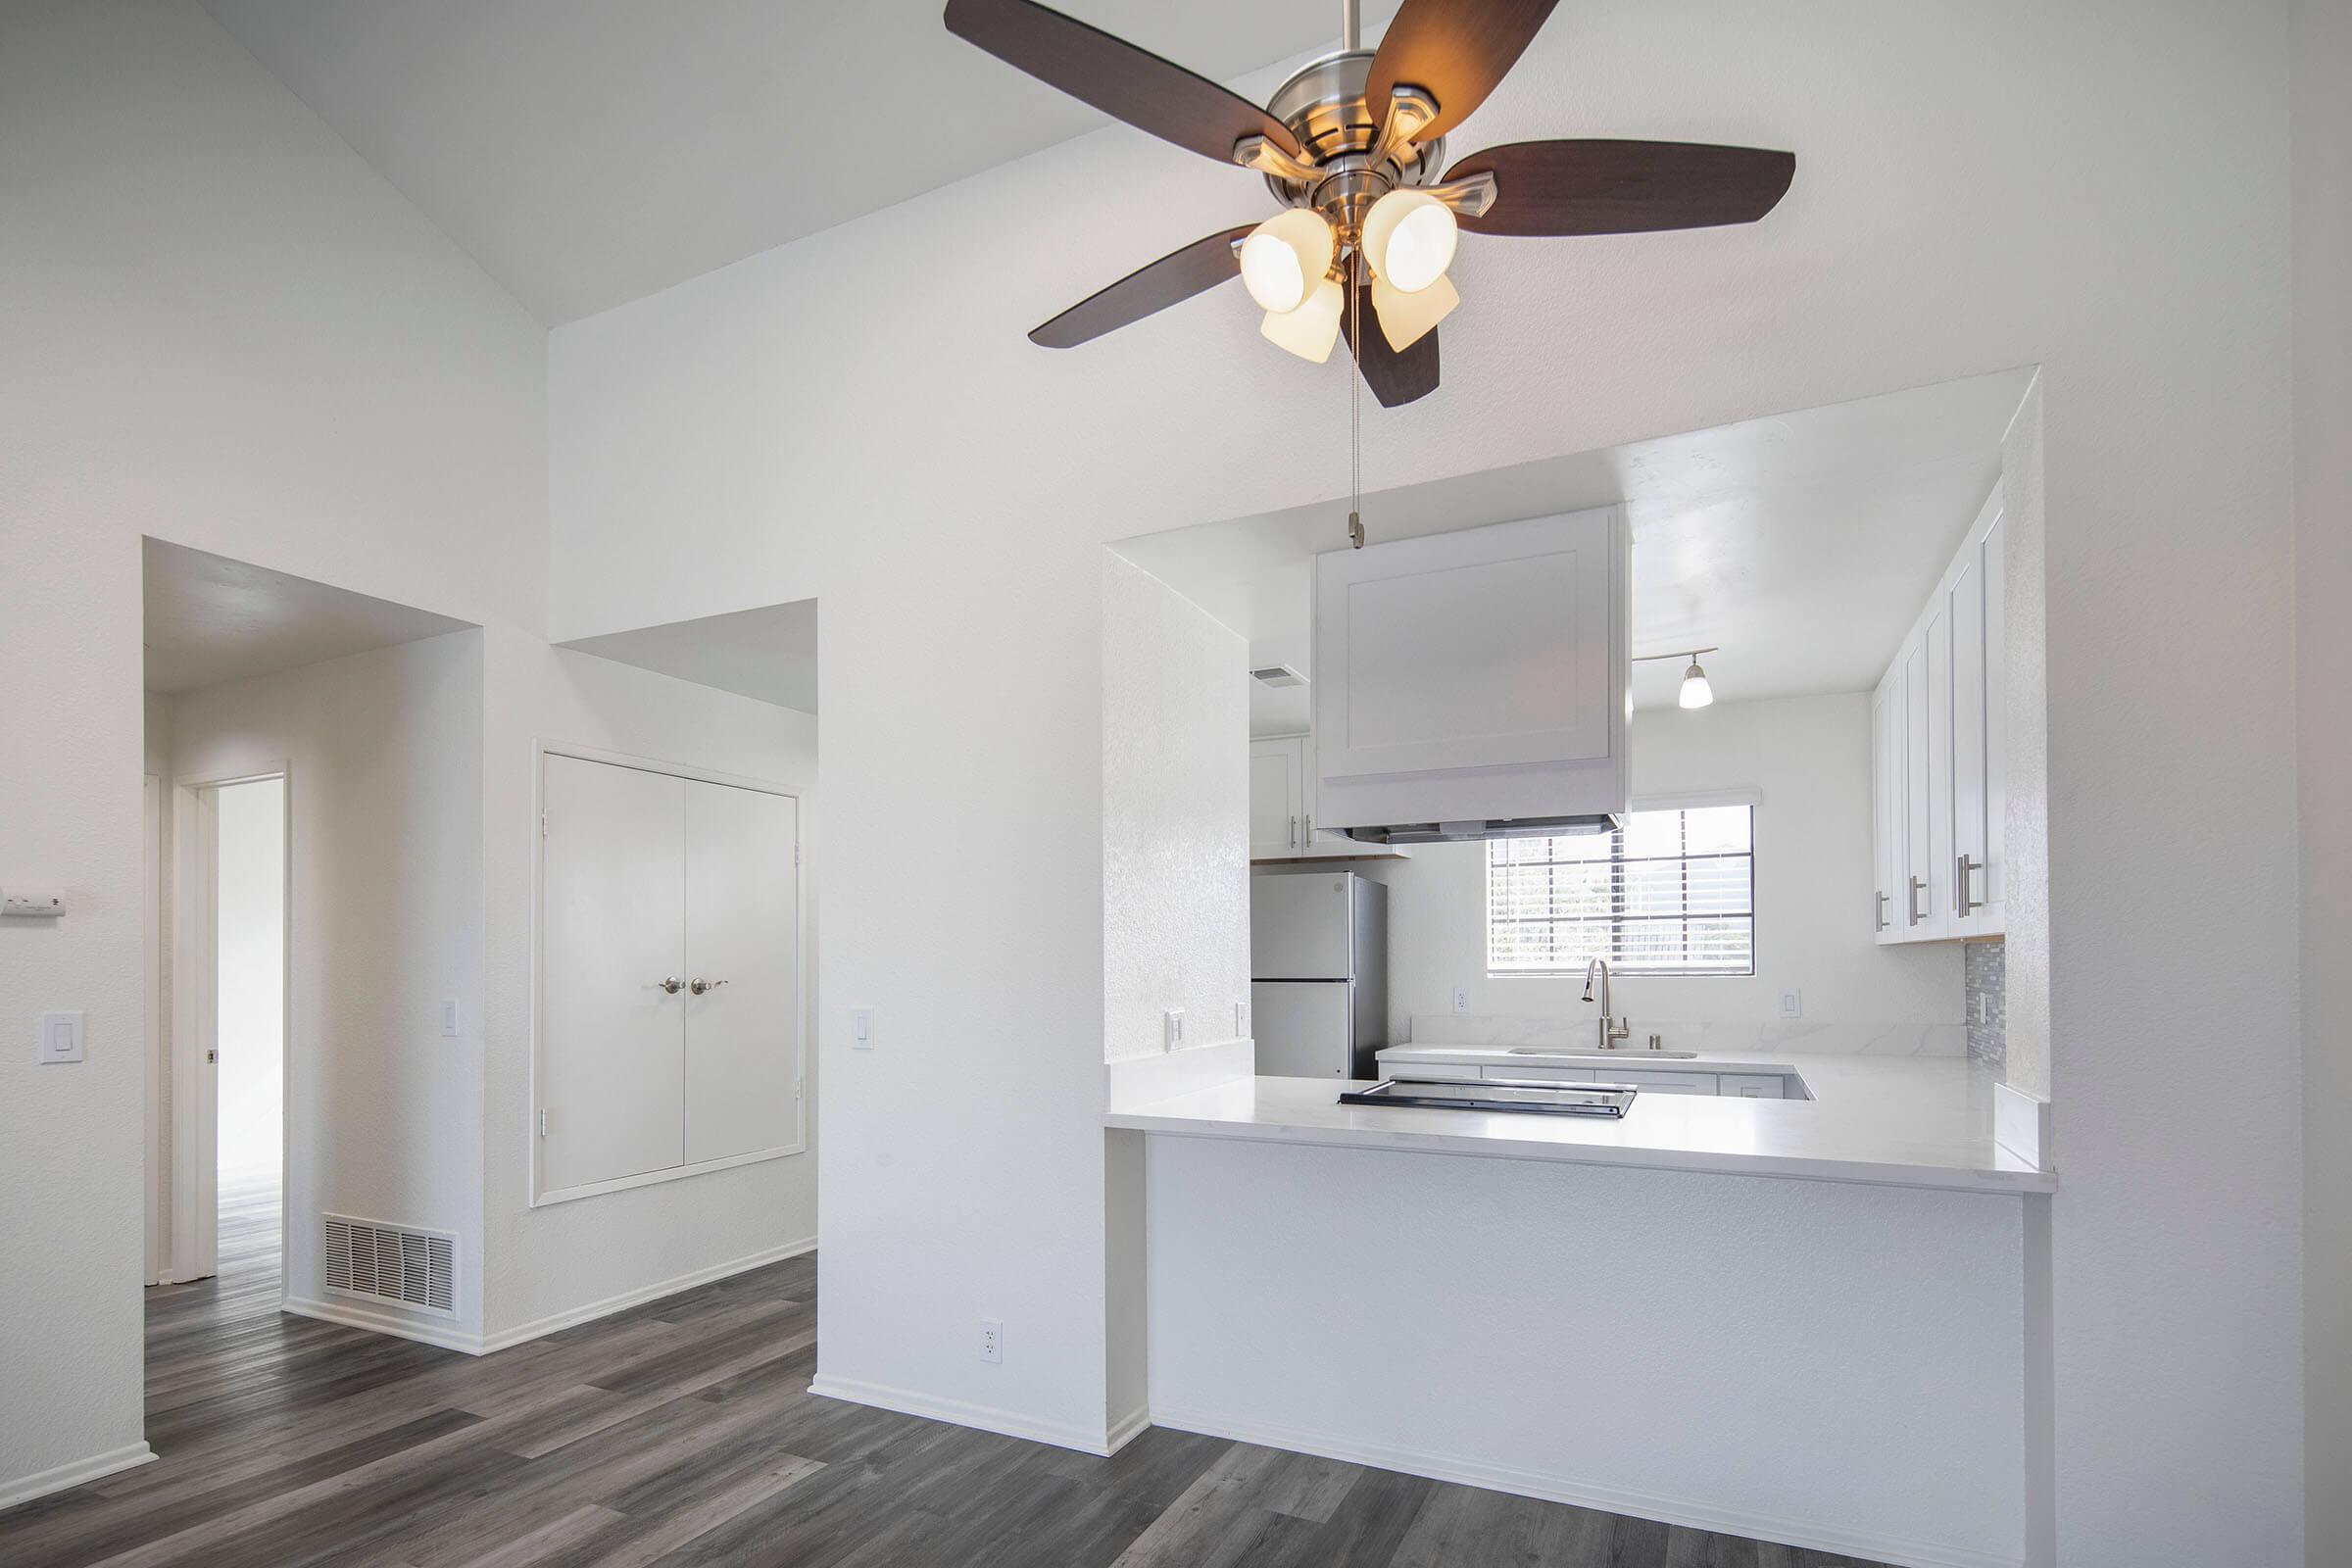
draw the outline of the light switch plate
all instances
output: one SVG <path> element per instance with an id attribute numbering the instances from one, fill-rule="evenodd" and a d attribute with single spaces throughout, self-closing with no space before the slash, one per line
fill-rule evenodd
<path id="1" fill-rule="evenodd" d="M 459 1034 L 459 1004 L 454 998 L 440 1001 L 438 1012 L 440 1032 L 443 1037 L 454 1038 Z"/>
<path id="2" fill-rule="evenodd" d="M 874 1046 L 874 1021 L 872 1008 L 851 1008 L 851 1045 L 854 1050 L 870 1051 Z"/>
<path id="3" fill-rule="evenodd" d="M 64 911 L 63 894 L 49 889 L 36 890 L 18 887 L 0 890 L 0 916 L 41 918 L 61 916 Z"/>
<path id="4" fill-rule="evenodd" d="M 1250 1010 L 1248 1002 L 1236 1001 L 1234 1004 L 1234 1034 L 1237 1039 L 1249 1038 L 1250 1033 Z"/>
<path id="5" fill-rule="evenodd" d="M 1781 992 L 1781 1017 L 1788 1019 L 1801 1018 L 1802 1014 L 1801 991 L 1797 989 L 1786 989 Z"/>
<path id="6" fill-rule="evenodd" d="M 81 1010 L 44 1012 L 40 1019 L 37 1059 L 40 1064 L 75 1063 L 85 1060 L 83 1032 L 85 1015 Z"/>
<path id="7" fill-rule="evenodd" d="M 1167 1051 L 1182 1049 L 1185 1044 L 1185 1008 L 1170 1008 L 1165 1011 L 1163 1025 L 1163 1049 Z"/>

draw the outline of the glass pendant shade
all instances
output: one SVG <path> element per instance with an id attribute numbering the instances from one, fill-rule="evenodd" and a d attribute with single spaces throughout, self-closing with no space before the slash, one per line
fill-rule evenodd
<path id="1" fill-rule="evenodd" d="M 1400 189 L 1388 192 L 1373 204 L 1362 224 L 1363 251 L 1376 275 L 1405 294 L 1424 290 L 1443 276 L 1451 262 L 1458 239 L 1458 228 L 1452 211 L 1425 191 Z"/>
<path id="2" fill-rule="evenodd" d="M 1243 242 L 1239 259 L 1244 284 L 1254 301 L 1265 311 L 1278 315 L 1297 310 L 1306 302 L 1331 266 L 1335 245 L 1333 230 L 1322 215 L 1302 209 L 1290 209 L 1260 224 Z"/>
<path id="3" fill-rule="evenodd" d="M 1710 684 L 1700 664 L 1694 659 L 1687 670 L 1680 692 L 1679 707 L 1688 710 L 1703 709 L 1714 701 Z"/>
<path id="4" fill-rule="evenodd" d="M 1261 324 L 1261 334 L 1282 349 L 1318 365 L 1327 361 L 1341 330 L 1344 291 L 1337 280 L 1324 275 L 1297 308 L 1286 312 L 1268 312 Z"/>
<path id="5" fill-rule="evenodd" d="M 1401 292 L 1377 273 L 1371 286 L 1371 302 L 1383 334 L 1393 350 L 1401 353 L 1433 328 L 1459 305 L 1459 295 L 1449 280 L 1441 275 L 1428 286 L 1415 292 Z"/>

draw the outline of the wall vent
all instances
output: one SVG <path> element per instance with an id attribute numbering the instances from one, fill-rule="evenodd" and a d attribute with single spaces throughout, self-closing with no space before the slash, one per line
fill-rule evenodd
<path id="1" fill-rule="evenodd" d="M 455 1318 L 455 1237 L 446 1233 L 392 1226 L 339 1215 L 324 1214 L 324 1287 L 331 1293 L 375 1301 L 385 1301 Z"/>
<path id="2" fill-rule="evenodd" d="M 1279 688 L 1299 686 L 1305 683 L 1304 678 L 1298 671 L 1286 665 L 1278 664 L 1250 669 L 1252 679 L 1270 687 Z"/>

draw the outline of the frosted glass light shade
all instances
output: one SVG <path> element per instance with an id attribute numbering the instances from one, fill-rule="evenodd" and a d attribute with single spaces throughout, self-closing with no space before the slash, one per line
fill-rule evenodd
<path id="1" fill-rule="evenodd" d="M 1703 709 L 1714 701 L 1711 686 L 1700 664 L 1694 659 L 1687 670 L 1679 695 L 1679 707 L 1688 710 Z"/>
<path id="2" fill-rule="evenodd" d="M 1459 295 L 1448 279 L 1443 276 L 1417 292 L 1402 292 L 1376 275 L 1371 287 L 1371 301 L 1382 331 L 1392 349 L 1401 353 L 1429 331 L 1459 305 Z"/>
<path id="3" fill-rule="evenodd" d="M 1328 221 L 1319 213 L 1292 208 L 1258 225 L 1243 242 L 1239 259 L 1244 284 L 1254 301 L 1269 313 L 1283 314 L 1299 308 L 1331 267 L 1336 238 Z"/>
<path id="4" fill-rule="evenodd" d="M 1376 274 L 1403 293 L 1419 292 L 1444 275 L 1453 257 L 1459 232 L 1452 211 L 1425 191 L 1399 189 L 1383 195 L 1365 216 L 1362 234 L 1363 250 Z"/>
<path id="5" fill-rule="evenodd" d="M 1282 349 L 1318 365 L 1327 361 L 1341 330 L 1344 291 L 1336 279 L 1323 277 L 1300 305 L 1286 313 L 1268 312 L 1261 324 L 1261 334 Z"/>

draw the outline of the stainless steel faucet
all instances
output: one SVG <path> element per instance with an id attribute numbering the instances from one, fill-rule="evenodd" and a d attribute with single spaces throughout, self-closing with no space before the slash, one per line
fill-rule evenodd
<path id="1" fill-rule="evenodd" d="M 1598 1051 L 1615 1050 L 1615 1042 L 1630 1037 L 1630 1023 L 1615 1018 L 1612 1012 L 1609 973 L 1605 958 L 1595 956 L 1588 964 L 1583 1002 L 1593 1002 L 1592 985 L 1594 970 L 1598 970 L 1601 989 L 1598 1001 L 1601 1012 L 1598 1022 Z"/>

